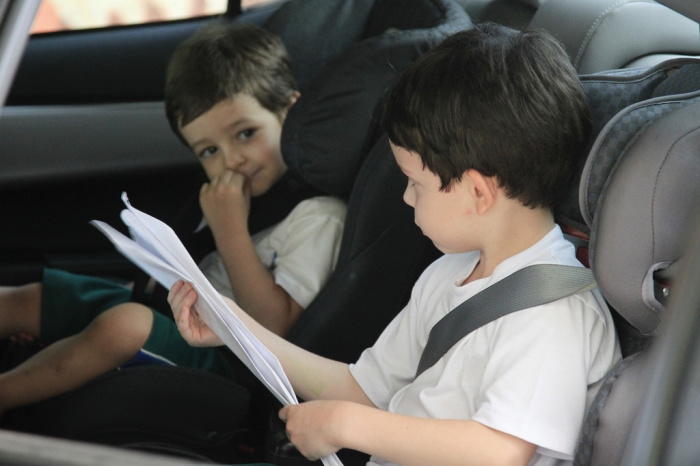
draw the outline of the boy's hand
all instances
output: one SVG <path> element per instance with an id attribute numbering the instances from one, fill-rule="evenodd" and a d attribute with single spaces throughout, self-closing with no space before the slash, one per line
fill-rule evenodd
<path id="1" fill-rule="evenodd" d="M 316 460 L 330 455 L 342 448 L 338 426 L 342 425 L 341 419 L 343 409 L 350 403 L 342 401 L 327 401 L 310 401 L 295 405 L 288 405 L 282 408 L 279 413 L 280 419 L 286 423 L 287 436 L 297 449 L 309 460 Z"/>
<path id="2" fill-rule="evenodd" d="M 179 331 L 184 339 L 192 346 L 202 347 L 213 346 L 219 346 L 223 344 L 221 340 L 201 319 L 199 315 L 193 307 L 198 297 L 196 292 L 190 283 L 186 283 L 182 281 L 178 281 L 171 288 L 168 295 L 168 301 L 173 311 L 176 323 Z"/>
<path id="3" fill-rule="evenodd" d="M 250 191 L 248 179 L 240 173 L 230 170 L 225 170 L 218 177 L 203 185 L 200 191 L 200 204 L 208 225 L 215 237 L 219 235 L 229 235 L 237 229 L 247 232 L 247 224 L 250 207 Z"/>

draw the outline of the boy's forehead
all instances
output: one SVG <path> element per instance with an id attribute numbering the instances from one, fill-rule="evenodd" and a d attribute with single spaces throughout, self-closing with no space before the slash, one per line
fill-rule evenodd
<path id="1" fill-rule="evenodd" d="M 185 125 L 180 124 L 180 128 L 181 132 L 190 128 L 195 130 L 202 125 L 208 128 L 212 125 L 220 127 L 227 126 L 236 126 L 251 121 L 255 121 L 263 119 L 268 119 L 273 115 L 276 119 L 276 115 L 260 105 L 256 98 L 242 93 L 223 99 Z"/>
<path id="2" fill-rule="evenodd" d="M 412 168 L 415 169 L 414 165 L 417 163 L 422 165 L 421 159 L 419 155 L 404 148 L 400 146 L 393 144 L 390 140 L 390 146 L 397 164 L 405 171 L 411 171 Z"/>

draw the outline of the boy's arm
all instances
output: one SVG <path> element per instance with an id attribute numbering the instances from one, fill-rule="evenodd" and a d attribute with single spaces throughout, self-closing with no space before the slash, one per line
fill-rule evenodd
<path id="1" fill-rule="evenodd" d="M 369 406 L 374 406 L 351 375 L 347 364 L 321 357 L 300 348 L 287 341 L 265 328 L 253 319 L 234 302 L 224 297 L 229 307 L 241 320 L 244 324 L 279 360 L 297 395 L 305 400 L 332 399 L 346 400 Z M 191 284 L 179 281 L 170 290 L 168 300 L 173 311 L 178 328 L 184 339 L 192 346 L 214 346 L 222 344 L 216 335 L 198 317 L 193 307 L 198 295 Z"/>
<path id="2" fill-rule="evenodd" d="M 487 427 L 474 421 L 466 420 L 444 420 L 421 418 L 390 413 L 376 408 L 340 401 L 318 401 L 286 406 L 280 412 L 280 416 L 287 424 L 287 436 L 306 458 L 315 459 L 326 456 L 342 448 L 349 448 L 368 453 L 400 465 L 450 464 L 471 465 L 526 465 L 535 453 L 537 446 L 519 438 Z"/>
<path id="3" fill-rule="evenodd" d="M 249 210 L 249 196 L 247 192 L 246 180 L 243 175 L 227 170 L 217 179 L 203 185 L 200 195 L 200 202 L 231 284 L 233 293 L 239 305 L 258 322 L 278 335 L 284 336 L 304 310 L 284 289 L 276 283 L 274 277 L 262 262 L 255 249 L 247 225 Z"/>

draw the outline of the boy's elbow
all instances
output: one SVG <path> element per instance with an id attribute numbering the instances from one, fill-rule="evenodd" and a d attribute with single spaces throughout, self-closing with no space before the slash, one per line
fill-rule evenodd
<path id="1" fill-rule="evenodd" d="M 304 310 L 294 299 L 285 292 L 285 296 L 286 298 L 284 308 L 277 312 L 275 317 L 268 322 L 262 324 L 265 326 L 271 331 L 284 339 L 304 311 Z"/>
<path id="2" fill-rule="evenodd" d="M 487 431 L 481 431 L 488 434 L 481 437 L 484 441 L 479 444 L 486 450 L 481 450 L 480 456 L 486 461 L 480 461 L 479 464 L 486 464 L 496 466 L 526 466 L 531 460 L 537 449 L 537 445 L 520 438 L 482 425 Z"/>
<path id="3" fill-rule="evenodd" d="M 515 439 L 518 441 L 506 448 L 499 448 L 496 456 L 491 464 L 494 466 L 527 466 L 536 452 L 537 446 L 521 439 Z"/>

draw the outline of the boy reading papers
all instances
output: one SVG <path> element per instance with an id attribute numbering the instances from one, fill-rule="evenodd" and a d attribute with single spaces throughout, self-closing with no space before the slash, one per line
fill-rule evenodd
<path id="1" fill-rule="evenodd" d="M 621 356 L 611 316 L 599 291 L 582 293 L 504 316 L 466 335 L 435 364 L 416 377 L 416 369 L 432 326 L 461 302 L 516 271 L 533 264 L 560 264 L 580 267 L 572 247 L 553 220 L 552 207 L 571 181 L 589 131 L 589 113 L 582 88 L 563 48 L 548 33 L 532 31 L 519 32 L 489 24 L 455 34 L 424 56 L 403 74 L 387 99 L 384 122 L 396 161 L 408 180 L 403 200 L 415 209 L 415 222 L 445 255 L 426 269 L 414 287 L 409 303 L 354 365 L 324 359 L 288 343 L 253 321 L 232 302 L 228 305 L 281 362 L 297 394 L 307 402 L 284 407 L 280 412 L 291 441 L 308 458 L 320 458 L 345 447 L 372 454 L 370 464 L 433 465 L 549 465 L 570 463 L 592 388 Z M 176 282 L 168 295 L 180 332 L 192 345 L 217 345 L 220 341 L 197 316 L 197 295 L 190 283 Z"/>
<path id="2" fill-rule="evenodd" d="M 258 322 L 277 334 L 284 335 L 324 284 L 336 263 L 346 208 L 342 201 L 328 196 L 304 200 L 280 223 L 251 237 L 248 230 L 250 199 L 268 192 L 288 171 L 281 154 L 280 135 L 287 112 L 299 97 L 287 52 L 279 38 L 256 26 L 221 23 L 205 26 L 178 47 L 169 64 L 166 87 L 166 112 L 175 133 L 193 150 L 210 180 L 201 187 L 200 204 L 219 250 L 206 257 L 199 267 L 220 292 L 239 301 Z M 183 340 L 171 319 L 131 300 L 131 290 L 110 281 L 46 269 L 43 282 L 15 288 L 0 289 L 0 338 L 19 333 L 41 339 L 48 346 L 14 370 L 0 374 L 0 412 L 67 392 L 144 354 L 163 362 L 200 369 L 235 378 L 227 357 L 215 348 L 193 348 Z"/>

